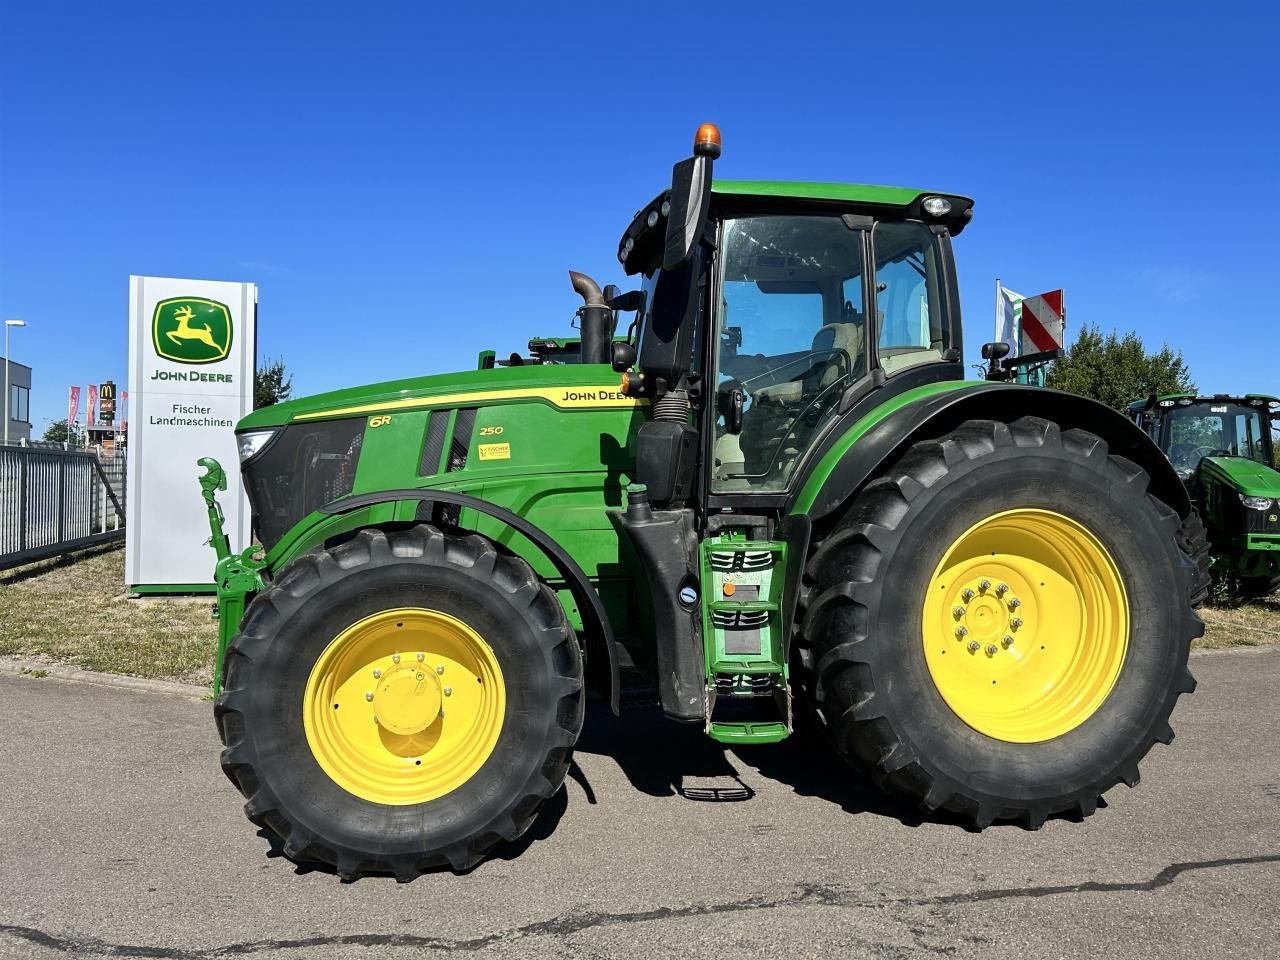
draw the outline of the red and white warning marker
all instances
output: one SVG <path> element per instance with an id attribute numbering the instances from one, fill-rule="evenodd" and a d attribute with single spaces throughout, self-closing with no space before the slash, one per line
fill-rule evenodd
<path id="1" fill-rule="evenodd" d="M 1063 345 L 1065 318 L 1064 290 L 1059 289 L 1023 299 L 1021 303 L 1019 356 L 1061 349 Z"/>

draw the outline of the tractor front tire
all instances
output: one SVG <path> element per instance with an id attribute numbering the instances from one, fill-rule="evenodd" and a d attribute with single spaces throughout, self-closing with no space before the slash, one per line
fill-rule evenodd
<path id="1" fill-rule="evenodd" d="M 998 820 L 1014 820 L 1033 830 L 1056 814 L 1091 815 L 1103 793 L 1118 782 L 1137 785 L 1139 763 L 1155 742 L 1171 742 L 1170 715 L 1178 697 L 1196 686 L 1186 667 L 1190 643 L 1204 628 L 1191 603 L 1198 567 L 1179 545 L 1180 519 L 1172 509 L 1149 494 L 1147 473 L 1109 450 L 1098 436 L 1029 416 L 1012 423 L 970 420 L 940 439 L 919 442 L 857 496 L 843 519 L 818 545 L 807 567 L 802 659 L 811 664 L 815 714 L 842 755 L 886 790 L 916 802 L 927 811 L 950 810 L 980 830 Z"/>
<path id="2" fill-rule="evenodd" d="M 1195 565 L 1196 571 L 1191 597 L 1193 606 L 1199 608 L 1208 601 L 1213 584 L 1210 562 L 1211 558 L 1211 546 L 1206 528 L 1197 510 L 1193 508 L 1181 526 L 1178 537 L 1178 544 L 1181 550 L 1191 558 Z"/>
<path id="3" fill-rule="evenodd" d="M 403 882 L 440 865 L 467 870 L 503 841 L 515 840 L 530 827 L 541 804 L 560 788 L 583 721 L 583 666 L 580 648 L 555 595 L 522 560 L 501 553 L 483 536 L 447 534 L 427 524 L 400 531 L 364 530 L 342 545 L 302 555 L 253 601 L 226 656 L 224 689 L 215 706 L 224 772 L 246 797 L 248 818 L 278 837 L 288 858 L 332 865 L 343 879 L 388 872 Z"/>
<path id="4" fill-rule="evenodd" d="M 1280 590 L 1280 577 L 1263 576 L 1239 577 L 1236 583 L 1236 595 L 1243 599 L 1258 599 L 1265 598 Z"/>

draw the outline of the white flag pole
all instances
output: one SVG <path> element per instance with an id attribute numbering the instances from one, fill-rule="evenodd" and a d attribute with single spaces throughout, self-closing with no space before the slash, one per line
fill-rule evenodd
<path id="1" fill-rule="evenodd" d="M 1002 339 L 1002 329 L 1003 313 L 1000 293 L 1001 289 L 1001 280 L 997 276 L 995 291 L 995 334 L 992 341 L 997 341 Z"/>

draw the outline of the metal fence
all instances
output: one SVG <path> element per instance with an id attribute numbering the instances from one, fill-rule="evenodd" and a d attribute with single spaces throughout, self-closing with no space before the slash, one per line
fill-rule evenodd
<path id="1" fill-rule="evenodd" d="M 0 570 L 124 538 L 124 456 L 101 459 L 95 452 L 18 446 L 0 446 Z"/>

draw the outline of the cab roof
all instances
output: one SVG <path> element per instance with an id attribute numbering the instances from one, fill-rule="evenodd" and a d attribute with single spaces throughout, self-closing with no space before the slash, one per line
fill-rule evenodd
<path id="1" fill-rule="evenodd" d="M 857 212 L 875 216 L 910 219 L 937 223 L 946 227 L 952 235 L 959 234 L 973 217 L 973 199 L 958 194 L 902 187 L 849 183 L 717 179 L 712 182 L 712 211 L 720 210 L 721 214 L 739 212 L 771 212 L 781 205 L 787 211 L 801 207 L 840 211 L 840 205 L 862 208 Z M 669 197 L 669 190 L 665 190 L 637 212 L 619 242 L 618 257 L 628 275 L 640 272 L 658 252 L 666 229 L 666 218 L 661 206 Z M 927 197 L 940 197 L 950 202 L 950 210 L 935 216 L 925 212 L 922 203 Z M 647 222 L 652 214 L 657 218 L 652 226 Z"/>
<path id="2" fill-rule="evenodd" d="M 739 180 L 713 180 L 712 193 L 722 195 L 810 199 L 831 201 L 905 206 L 912 203 L 918 198 L 933 192 L 901 187 L 864 184 L 786 181 Z M 956 195 L 938 194 L 951 197 Z"/>

